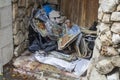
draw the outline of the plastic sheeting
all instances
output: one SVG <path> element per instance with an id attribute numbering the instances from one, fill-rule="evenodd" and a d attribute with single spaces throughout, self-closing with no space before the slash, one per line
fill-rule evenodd
<path id="1" fill-rule="evenodd" d="M 66 71 L 71 72 L 76 75 L 79 76 L 81 76 L 87 69 L 90 61 L 85 59 L 80 59 L 72 62 L 68 62 L 54 57 L 42 56 L 44 55 L 39 54 L 39 52 L 36 52 L 35 56 L 36 60 L 37 60 L 42 63 L 51 65 L 57 67 L 59 69 Z"/>

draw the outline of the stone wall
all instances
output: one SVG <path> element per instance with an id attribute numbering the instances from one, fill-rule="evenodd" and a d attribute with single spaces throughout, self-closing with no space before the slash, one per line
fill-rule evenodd
<path id="1" fill-rule="evenodd" d="M 99 23 L 97 27 L 97 33 L 98 37 L 95 42 L 95 46 L 93 54 L 93 58 L 92 58 L 90 66 L 88 71 L 87 78 L 89 80 L 120 80 L 119 75 L 120 77 L 119 73 L 120 61 L 120 0 L 99 0 L 98 18 L 98 21 Z"/>
<path id="2" fill-rule="evenodd" d="M 3 65 L 4 65 L 10 61 L 13 56 L 13 42 L 12 27 L 12 11 L 11 0 L 0 0 L 0 76 L 3 71 Z"/>
<path id="3" fill-rule="evenodd" d="M 24 50 L 25 52 L 25 50 L 27 47 L 29 42 L 28 39 L 28 32 L 29 34 L 28 29 L 28 24 L 31 12 L 33 8 L 38 6 L 41 1 L 42 0 L 12 0 L 12 2 L 13 6 L 12 4 L 13 12 L 13 28 L 14 42 L 14 52 L 15 56 L 19 56 Z"/>

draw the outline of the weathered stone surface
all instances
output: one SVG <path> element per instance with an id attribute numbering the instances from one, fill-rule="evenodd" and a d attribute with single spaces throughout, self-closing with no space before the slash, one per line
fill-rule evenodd
<path id="1" fill-rule="evenodd" d="M 28 40 L 27 42 L 28 38 L 28 29 L 29 25 L 28 27 L 29 23 L 28 25 L 30 15 L 34 5 L 35 5 L 36 2 L 36 5 L 40 5 L 39 2 L 40 1 L 42 0 L 12 0 L 13 6 L 13 27 L 14 41 L 15 50 L 14 51 L 16 52 L 13 52 L 17 55 L 20 55 L 21 52 L 25 50 L 23 49 L 27 48 L 23 46 L 29 46 L 28 45 Z M 24 45 L 23 44 L 24 42 Z"/>
<path id="2" fill-rule="evenodd" d="M 21 21 L 20 24 L 20 26 L 19 26 L 23 34 L 25 34 L 27 30 L 26 31 L 25 25 L 23 21 Z"/>
<path id="3" fill-rule="evenodd" d="M 120 67 L 120 56 L 115 56 L 117 57 L 112 57 L 112 60 L 111 61 L 114 66 L 119 67 Z"/>
<path id="4" fill-rule="evenodd" d="M 120 23 L 113 23 L 112 28 L 111 26 L 111 31 L 115 33 L 120 34 Z"/>
<path id="5" fill-rule="evenodd" d="M 24 52 L 24 50 L 28 47 L 27 42 L 25 42 L 21 43 L 18 47 L 15 48 L 14 55 L 17 56 L 21 55 L 22 52 Z"/>
<path id="6" fill-rule="evenodd" d="M 117 50 L 120 55 L 120 48 L 117 49 Z"/>
<path id="7" fill-rule="evenodd" d="M 99 51 L 96 47 L 96 44 L 93 51 L 93 55 L 92 58 L 98 58 L 100 56 L 100 52 Z"/>
<path id="8" fill-rule="evenodd" d="M 29 23 L 29 18 L 25 17 L 23 20 L 23 22 L 25 26 L 25 27 L 28 31 Z"/>
<path id="9" fill-rule="evenodd" d="M 95 41 L 96 48 L 99 50 L 101 50 L 102 44 L 99 38 L 98 37 Z"/>
<path id="10" fill-rule="evenodd" d="M 117 7 L 117 11 L 120 11 L 120 3 Z"/>
<path id="11" fill-rule="evenodd" d="M 113 34 L 112 38 L 112 42 L 115 44 L 119 44 L 120 42 L 120 35 L 118 34 Z"/>
<path id="12" fill-rule="evenodd" d="M 108 12 L 113 12 L 116 8 L 116 6 L 119 2 L 119 0 L 103 0 L 100 6 L 102 8 L 103 12 L 110 13 Z"/>
<path id="13" fill-rule="evenodd" d="M 110 31 L 106 31 L 105 34 L 107 37 L 108 38 L 111 40 L 112 38 L 112 32 Z"/>
<path id="14" fill-rule="evenodd" d="M 26 13 L 28 17 L 30 17 L 32 9 L 33 9 L 33 7 L 29 7 L 26 11 L 28 11 Z"/>
<path id="15" fill-rule="evenodd" d="M 105 33 L 105 32 L 110 30 L 110 24 L 100 23 L 97 27 L 100 32 L 101 33 Z"/>
<path id="16" fill-rule="evenodd" d="M 110 73 L 112 74 L 107 75 L 107 80 L 119 80 L 120 79 L 119 76 L 119 71 L 117 69 L 117 71 Z"/>
<path id="17" fill-rule="evenodd" d="M 26 8 L 28 8 L 32 5 L 34 5 L 33 2 L 34 4 L 33 0 L 26 0 Z"/>
<path id="18" fill-rule="evenodd" d="M 29 58 L 33 58 L 30 56 L 22 56 L 18 57 L 18 58 L 14 60 L 13 65 L 17 68 L 21 68 L 25 66 L 22 66 L 26 64 L 23 64 L 27 62 L 32 60 Z"/>
<path id="19" fill-rule="evenodd" d="M 110 56 L 114 56 L 119 54 L 117 50 L 115 48 L 111 47 L 107 47 L 107 54 Z"/>
<path id="20" fill-rule="evenodd" d="M 96 68 L 93 67 L 92 72 L 91 70 L 90 76 L 88 80 L 106 80 L 108 79 L 104 76 L 106 75 L 102 75 L 97 72 Z"/>
<path id="21" fill-rule="evenodd" d="M 105 35 L 102 35 L 99 37 L 101 41 L 102 45 L 111 45 L 112 43 L 111 37 L 110 39 L 107 35 L 103 34 Z"/>
<path id="22" fill-rule="evenodd" d="M 102 20 L 104 14 L 101 7 L 99 7 L 98 11 L 99 15 L 98 13 L 98 19 L 101 20 Z"/>
<path id="23" fill-rule="evenodd" d="M 26 0 L 18 0 L 18 7 L 26 7 Z"/>
<path id="24" fill-rule="evenodd" d="M 111 16 L 111 20 L 114 21 L 120 21 L 120 12 L 113 12 Z"/>
<path id="25" fill-rule="evenodd" d="M 106 23 L 110 23 L 110 18 L 111 14 L 104 14 L 102 21 L 102 22 Z"/>
<path id="26" fill-rule="evenodd" d="M 110 60 L 105 59 L 100 61 L 96 64 L 96 67 L 97 71 L 101 74 L 107 74 L 111 72 L 114 68 L 114 67 Z"/>
<path id="27" fill-rule="evenodd" d="M 21 43 L 25 40 L 25 37 L 21 31 L 20 30 L 17 34 L 17 35 L 14 36 L 14 43 L 15 45 L 19 45 Z"/>
<path id="28" fill-rule="evenodd" d="M 14 25 L 13 28 L 13 34 L 17 34 L 19 32 L 20 28 L 20 21 L 16 20 L 13 25 Z"/>
<path id="29" fill-rule="evenodd" d="M 18 11 L 18 17 L 20 18 L 24 18 L 26 13 L 26 10 L 23 8 L 19 8 Z"/>
<path id="30" fill-rule="evenodd" d="M 103 1 L 104 0 L 99 0 L 99 4 L 101 4 Z"/>
<path id="31" fill-rule="evenodd" d="M 28 36 L 29 32 L 27 31 L 26 30 L 25 36 L 25 40 L 29 39 L 28 38 Z"/>
<path id="32" fill-rule="evenodd" d="M 17 3 L 14 3 L 12 7 L 13 9 L 13 11 L 12 16 L 13 14 L 12 18 L 13 16 L 13 21 L 15 21 L 15 19 L 16 19 L 18 15 L 17 16 L 18 12 L 18 7 Z"/>
<path id="33" fill-rule="evenodd" d="M 114 49 L 116 48 L 111 47 L 107 47 L 105 48 L 104 46 L 103 50 L 104 48 L 104 52 L 102 49 L 101 54 L 107 56 L 112 56 L 119 55 L 118 51 L 116 50 Z"/>

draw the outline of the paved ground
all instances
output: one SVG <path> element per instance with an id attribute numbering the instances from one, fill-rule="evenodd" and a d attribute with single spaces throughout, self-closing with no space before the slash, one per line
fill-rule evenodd
<path id="1" fill-rule="evenodd" d="M 11 64 L 11 63 L 8 64 L 4 66 L 3 80 L 35 80 L 35 78 L 33 77 L 28 76 L 19 74 L 19 73 L 13 71 L 13 67 L 14 68 Z M 2 80 L 1 78 L 0 80 Z"/>
<path id="2" fill-rule="evenodd" d="M 52 66 L 47 65 L 43 64 L 42 63 L 40 67 L 39 67 L 41 71 L 44 75 L 44 77 L 43 75 L 41 79 L 41 74 L 37 76 L 39 78 L 37 79 L 35 77 L 26 75 L 24 74 L 18 74 L 20 73 L 16 72 L 13 70 L 14 68 L 11 64 L 13 63 L 10 63 L 5 66 L 4 67 L 4 72 L 3 79 L 0 79 L 0 80 L 80 80 L 78 79 L 66 76 L 62 75 L 64 74 L 58 74 L 62 72 L 61 71 Z"/>

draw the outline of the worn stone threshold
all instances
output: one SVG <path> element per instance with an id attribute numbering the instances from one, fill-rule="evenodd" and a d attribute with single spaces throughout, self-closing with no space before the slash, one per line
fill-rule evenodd
<path id="1" fill-rule="evenodd" d="M 5 80 L 21 80 L 21 79 L 24 80 L 80 80 L 80 76 L 79 78 L 74 75 L 73 74 L 68 72 L 62 71 L 61 70 L 56 68 L 56 67 L 50 65 L 39 63 L 41 62 L 34 61 L 30 61 L 28 60 L 29 56 L 27 53 L 27 56 L 25 52 L 21 57 L 20 55 L 20 60 L 18 61 L 17 66 L 12 66 L 13 63 L 14 65 L 14 59 L 12 63 L 9 64 L 11 65 L 6 66 L 8 67 L 3 69 L 6 70 L 4 74 L 5 78 Z M 13 67 L 10 67 L 11 66 Z M 11 76 L 11 79 L 10 78 Z M 8 78 L 10 79 L 7 79 Z"/>

